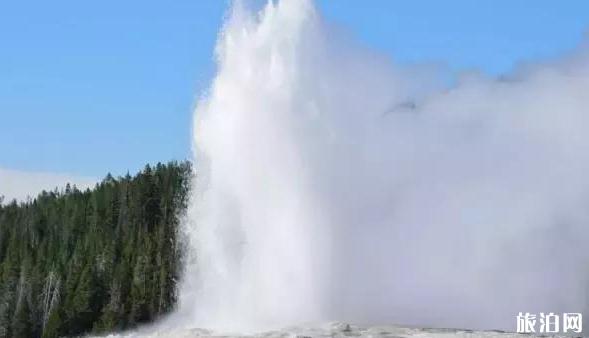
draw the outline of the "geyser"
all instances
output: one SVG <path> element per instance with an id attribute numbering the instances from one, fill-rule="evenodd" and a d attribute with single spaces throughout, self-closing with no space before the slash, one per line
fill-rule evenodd
<path id="1" fill-rule="evenodd" d="M 583 47 L 563 61 L 529 66 L 500 81 L 475 75 L 457 79 L 457 83 L 440 89 L 444 81 L 429 69 L 398 67 L 323 23 L 311 0 L 285 0 L 270 3 L 257 13 L 236 2 L 220 35 L 216 51 L 218 73 L 195 111 L 194 142 L 197 175 L 187 228 L 192 253 L 182 287 L 180 312 L 193 326 L 226 330 L 255 330 L 301 323 L 340 320 L 362 323 L 393 323 L 433 326 L 514 329 L 517 312 L 582 312 L 587 308 L 589 207 L 589 58 Z"/>

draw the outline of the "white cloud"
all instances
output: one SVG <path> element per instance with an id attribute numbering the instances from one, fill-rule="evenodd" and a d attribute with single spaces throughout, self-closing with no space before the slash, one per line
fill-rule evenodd
<path id="1" fill-rule="evenodd" d="M 56 173 L 23 171 L 10 169 L 0 168 L 0 196 L 4 195 L 4 202 L 10 201 L 14 199 L 21 201 L 25 200 L 27 196 L 34 197 L 43 190 L 52 190 L 57 187 L 61 188 L 65 187 L 66 183 L 75 184 L 78 188 L 83 189 L 93 186 L 98 180 L 90 177 L 83 177 L 65 174 Z"/>

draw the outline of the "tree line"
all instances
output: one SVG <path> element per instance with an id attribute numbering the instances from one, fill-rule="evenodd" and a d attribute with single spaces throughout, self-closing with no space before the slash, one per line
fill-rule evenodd
<path id="1" fill-rule="evenodd" d="M 186 209 L 191 171 L 190 162 L 172 162 L 146 167 L 136 175 L 115 178 L 109 174 L 92 189 L 81 190 L 68 184 L 63 190 L 44 191 L 35 198 L 24 202 L 0 203 L 0 338 L 76 336 L 90 332 L 99 333 L 125 329 L 153 320 L 173 310 L 177 299 L 176 285 L 181 273 L 183 245 L 178 235 L 182 213 Z"/>

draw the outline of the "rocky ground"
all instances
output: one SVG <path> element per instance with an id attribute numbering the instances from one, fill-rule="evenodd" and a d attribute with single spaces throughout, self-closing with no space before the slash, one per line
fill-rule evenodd
<path id="1" fill-rule="evenodd" d="M 181 330 L 168 330 L 155 332 L 137 332 L 115 337 L 138 337 L 153 338 L 157 337 L 192 338 L 210 337 L 221 338 L 231 338 L 235 337 L 244 338 L 350 338 L 356 337 L 361 338 L 365 337 L 375 338 L 379 337 L 388 338 L 416 338 L 421 337 L 444 338 L 456 337 L 467 338 L 483 337 L 488 338 L 494 337 L 501 338 L 519 337 L 517 338 L 534 337 L 534 335 L 511 333 L 513 332 L 493 331 L 478 331 L 459 329 L 444 329 L 414 328 L 395 326 L 384 326 L 364 327 L 352 325 L 344 323 L 332 323 L 319 327 L 309 328 L 295 327 L 274 331 L 262 332 L 257 334 L 243 335 L 218 334 L 210 331 L 201 329 Z M 537 337 L 572 337 L 563 335 L 542 335 L 538 334 Z"/>

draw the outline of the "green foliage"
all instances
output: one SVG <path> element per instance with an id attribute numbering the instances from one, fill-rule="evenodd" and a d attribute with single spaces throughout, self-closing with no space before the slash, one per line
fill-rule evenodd
<path id="1" fill-rule="evenodd" d="M 7 204 L 0 203 L 0 337 L 44 337 L 77 336 L 91 331 L 102 332 L 125 329 L 141 323 L 149 322 L 171 311 L 177 301 L 176 284 L 180 274 L 182 246 L 178 239 L 179 217 L 186 207 L 191 169 L 188 162 L 149 165 L 134 177 L 127 175 L 116 179 L 109 175 L 92 189 L 82 191 L 68 184 L 62 191 L 43 192 L 34 199 L 20 203 L 14 201 Z"/>

